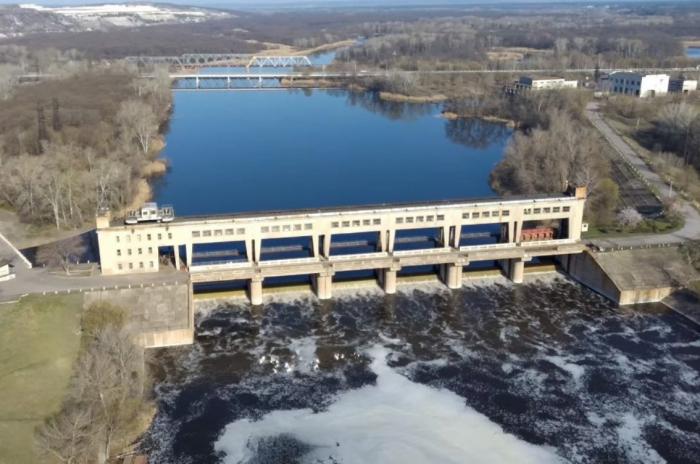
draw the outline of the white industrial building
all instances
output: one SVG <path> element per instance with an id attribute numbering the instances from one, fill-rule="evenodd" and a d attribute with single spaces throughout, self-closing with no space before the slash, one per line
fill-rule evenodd
<path id="1" fill-rule="evenodd" d="M 614 94 L 635 96 L 644 98 L 668 94 L 670 77 L 665 74 L 644 74 L 633 72 L 613 72 L 608 76 L 607 91 Z"/>
<path id="2" fill-rule="evenodd" d="M 669 82 L 669 86 L 668 90 L 672 93 L 681 93 L 686 94 L 697 90 L 698 82 L 697 80 L 693 80 L 681 78 L 676 79 L 671 79 Z"/>
<path id="3" fill-rule="evenodd" d="M 522 76 L 515 85 L 517 90 L 539 90 L 562 89 L 574 89 L 578 87 L 578 80 L 565 80 L 564 78 L 554 77 L 546 77 L 534 78 L 527 76 Z"/>

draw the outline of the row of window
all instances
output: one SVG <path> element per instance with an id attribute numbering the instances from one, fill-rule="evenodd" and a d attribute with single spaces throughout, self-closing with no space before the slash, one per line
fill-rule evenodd
<path id="1" fill-rule="evenodd" d="M 615 93 L 632 94 L 634 93 L 637 96 L 639 96 L 640 92 L 639 90 L 634 91 L 631 89 L 629 89 L 621 87 L 614 87 L 614 91 Z"/>
<path id="2" fill-rule="evenodd" d="M 334 228 L 349 227 L 354 227 L 374 225 L 381 225 L 381 218 L 375 218 L 373 219 L 354 220 L 340 221 L 334 221 L 330 224 Z"/>
<path id="3" fill-rule="evenodd" d="M 246 232 L 245 228 L 239 228 L 235 229 L 231 228 L 225 229 L 208 230 L 200 231 L 192 231 L 192 237 L 195 238 L 204 237 L 221 236 L 225 235 L 230 236 L 235 234 L 242 235 Z"/>
<path id="4" fill-rule="evenodd" d="M 616 84 L 620 84 L 629 86 L 633 86 L 640 87 L 640 81 L 629 80 L 618 78 L 613 79 L 613 80 Z"/>
<path id="5" fill-rule="evenodd" d="M 155 266 L 154 261 L 149 261 L 148 266 L 150 269 L 154 269 Z M 138 268 L 141 269 L 145 269 L 145 264 L 147 263 L 141 262 L 138 263 Z M 134 269 L 134 264 L 136 263 L 128 263 L 128 267 L 129 271 Z M 120 270 L 124 270 L 124 266 L 122 263 L 118 263 L 118 269 Z"/>
<path id="6" fill-rule="evenodd" d="M 524 209 L 524 214 L 528 215 L 531 214 L 538 214 L 545 213 L 543 214 L 552 213 L 559 213 L 560 211 L 567 212 L 571 211 L 569 206 L 565 206 L 563 207 L 555 207 L 533 208 L 528 208 Z"/>
<path id="7" fill-rule="evenodd" d="M 306 230 L 310 230 L 314 227 L 311 223 L 307 223 L 303 224 L 297 223 L 299 224 L 287 224 L 279 226 L 280 225 L 268 226 L 261 226 L 261 233 L 275 232 L 281 232 L 297 231 Z"/>
<path id="8" fill-rule="evenodd" d="M 124 242 L 129 243 L 132 241 L 132 234 L 126 234 L 124 237 Z M 143 234 L 135 234 L 134 242 L 135 241 L 141 242 L 143 238 Z M 149 233 L 145 235 L 146 241 L 151 241 L 153 237 L 153 234 Z M 164 234 L 160 233 L 156 233 L 157 240 L 162 240 Z M 118 234 L 116 238 L 116 243 L 121 243 L 122 240 Z M 172 233 L 168 231 L 167 236 L 168 239 L 172 239 Z"/>
<path id="9" fill-rule="evenodd" d="M 425 216 L 403 217 L 396 218 L 395 222 L 398 224 L 409 223 L 418 223 L 438 221 L 444 221 L 445 217 L 444 215 L 435 215 L 437 216 L 430 215 Z"/>
<path id="10" fill-rule="evenodd" d="M 127 248 L 129 249 L 126 249 L 126 255 L 130 257 L 133 253 L 131 248 Z M 135 249 L 135 250 L 138 255 L 142 255 L 143 253 L 143 248 L 137 248 L 139 249 Z M 153 247 L 148 247 L 147 249 L 147 253 L 149 254 L 153 254 Z M 122 252 L 121 248 L 116 250 L 117 256 L 122 256 Z"/>
<path id="11" fill-rule="evenodd" d="M 462 219 L 470 219 L 468 218 L 477 219 L 482 218 L 499 217 L 499 212 L 501 217 L 508 217 L 510 213 L 509 210 L 504 210 L 500 211 L 496 210 L 497 211 L 486 211 L 476 212 L 470 213 L 466 212 L 462 214 Z"/>

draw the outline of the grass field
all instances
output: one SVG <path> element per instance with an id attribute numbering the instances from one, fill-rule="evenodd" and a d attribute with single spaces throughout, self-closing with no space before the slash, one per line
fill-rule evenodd
<path id="1" fill-rule="evenodd" d="M 79 330 L 82 298 L 78 295 L 44 297 L 34 296 L 24 298 L 18 304 L 0 304 L 0 464 L 21 464 L 39 462 L 34 453 L 33 438 L 34 429 L 45 417 L 58 410 L 70 377 L 72 367 L 78 353 L 80 338 Z"/>

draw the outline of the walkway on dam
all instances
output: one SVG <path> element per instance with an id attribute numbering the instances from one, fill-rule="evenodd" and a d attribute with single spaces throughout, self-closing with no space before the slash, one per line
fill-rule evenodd
<path id="1" fill-rule="evenodd" d="M 644 161 L 604 119 L 600 114 L 598 102 L 590 102 L 587 106 L 585 113 L 591 123 L 609 143 L 616 153 L 626 161 L 645 181 L 649 185 L 663 196 L 669 196 L 677 201 L 685 220 L 684 226 L 679 230 L 664 234 L 653 234 L 601 239 L 595 239 L 587 241 L 600 248 L 635 247 L 650 246 L 669 243 L 678 243 L 688 240 L 700 239 L 700 214 L 691 204 L 669 188 L 668 184 L 656 173 Z"/>

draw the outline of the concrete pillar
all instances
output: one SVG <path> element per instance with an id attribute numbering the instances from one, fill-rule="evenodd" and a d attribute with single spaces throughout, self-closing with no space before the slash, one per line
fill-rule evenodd
<path id="1" fill-rule="evenodd" d="M 317 297 L 322 300 L 329 299 L 332 297 L 332 273 L 324 273 L 319 274 L 315 276 L 315 288 Z"/>
<path id="2" fill-rule="evenodd" d="M 510 260 L 509 272 L 509 276 L 513 283 L 522 283 L 524 276 L 524 260 L 515 258 Z"/>
<path id="3" fill-rule="evenodd" d="M 263 291 L 262 287 L 263 279 L 261 276 L 254 276 L 249 283 L 249 292 L 250 300 L 252 305 L 261 305 L 263 300 Z"/>
<path id="4" fill-rule="evenodd" d="M 387 235 L 387 249 L 383 251 L 385 251 L 393 254 L 395 242 L 395 229 L 389 229 Z"/>
<path id="5" fill-rule="evenodd" d="M 195 77 L 195 80 L 196 86 L 195 86 L 198 90 L 200 82 L 199 80 L 199 77 L 197 77 L 199 76 Z"/>
<path id="6" fill-rule="evenodd" d="M 329 233 L 330 234 L 325 234 L 323 237 L 323 256 L 327 258 L 329 258 L 331 254 L 331 234 Z"/>
<path id="7" fill-rule="evenodd" d="M 192 264 L 193 252 L 193 244 L 190 242 L 185 244 L 186 256 L 186 261 L 188 269 L 190 268 Z"/>
<path id="8" fill-rule="evenodd" d="M 507 242 L 510 243 L 514 243 L 515 241 L 515 224 L 512 220 L 507 223 Z M 505 240 L 500 240 L 503 241 Z"/>
<path id="9" fill-rule="evenodd" d="M 174 257 L 174 261 L 176 270 L 180 270 L 181 265 L 179 252 L 180 252 L 179 246 L 175 245 L 173 247 Z"/>
<path id="10" fill-rule="evenodd" d="M 261 262 L 261 256 L 262 240 L 260 239 L 256 240 L 253 240 L 254 260 L 256 264 Z"/>
<path id="11" fill-rule="evenodd" d="M 461 225 L 458 225 L 453 227 L 452 238 L 452 246 L 457 249 L 460 247 L 461 239 Z"/>
<path id="12" fill-rule="evenodd" d="M 320 239 L 319 235 L 312 235 L 311 240 L 312 252 L 312 256 L 314 257 L 318 257 L 319 253 L 319 243 Z"/>
<path id="13" fill-rule="evenodd" d="M 246 257 L 249 263 L 252 263 L 254 260 L 253 239 L 246 239 L 245 242 L 245 249 Z"/>
<path id="14" fill-rule="evenodd" d="M 457 289 L 462 287 L 462 279 L 463 269 L 462 265 L 458 264 L 443 264 L 444 268 L 443 275 L 444 282 L 448 288 L 453 289 Z"/>
<path id="15" fill-rule="evenodd" d="M 450 226 L 443 226 L 441 230 L 441 244 L 443 248 L 448 248 L 450 245 Z"/>
<path id="16" fill-rule="evenodd" d="M 389 269 L 385 269 L 383 272 L 383 287 L 386 294 L 395 294 L 396 292 L 397 274 L 396 270 Z"/>
<path id="17" fill-rule="evenodd" d="M 520 243 L 520 238 L 522 230 L 522 221 L 516 221 L 514 225 L 514 233 L 513 240 L 510 241 L 513 243 Z"/>

